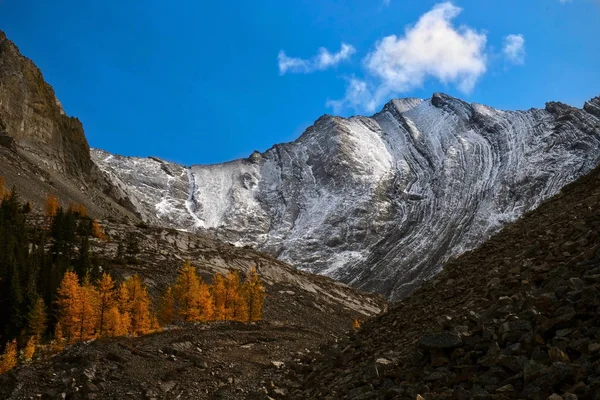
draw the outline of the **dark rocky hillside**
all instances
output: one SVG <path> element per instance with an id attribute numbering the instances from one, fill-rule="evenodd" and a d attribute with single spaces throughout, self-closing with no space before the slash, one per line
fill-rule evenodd
<path id="1" fill-rule="evenodd" d="M 567 186 L 556 196 L 517 222 L 508 226 L 477 250 L 467 253 L 448 264 L 436 278 L 426 283 L 412 295 L 344 340 L 326 347 L 322 357 L 307 356 L 281 373 L 279 384 L 291 398 L 354 399 L 600 399 L 600 169 L 596 168 L 592 173 Z"/>

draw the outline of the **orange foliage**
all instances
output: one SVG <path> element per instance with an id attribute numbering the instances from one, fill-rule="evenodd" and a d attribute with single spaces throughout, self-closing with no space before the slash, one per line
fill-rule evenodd
<path id="1" fill-rule="evenodd" d="M 7 342 L 5 347 L 4 352 L 0 358 L 0 375 L 7 372 L 16 366 L 17 362 L 17 344 L 16 340 L 10 341 L 12 342 Z"/>
<path id="2" fill-rule="evenodd" d="M 103 228 L 102 228 L 97 220 L 93 220 L 92 225 L 92 233 L 93 237 L 94 237 L 101 240 L 105 240 L 105 234 Z"/>
<path id="3" fill-rule="evenodd" d="M 5 190 L 5 181 L 3 177 L 1 175 L 0 178 L 0 201 L 4 198 Z"/>
<path id="4" fill-rule="evenodd" d="M 57 197 L 53 195 L 47 195 L 46 199 L 45 210 L 45 215 L 48 217 L 53 217 L 56 215 L 60 205 L 58 197 Z"/>
<path id="5" fill-rule="evenodd" d="M 180 271 L 174 287 L 174 297 L 176 301 L 178 316 L 185 321 L 198 321 L 207 320 L 212 317 L 212 302 L 208 288 L 197 274 L 195 267 L 188 262 L 186 262 Z"/>
<path id="6" fill-rule="evenodd" d="M 74 272 L 68 271 L 65 274 L 57 291 L 58 299 L 57 298 L 58 314 L 58 322 L 61 328 L 61 334 L 66 336 L 67 341 L 72 342 L 79 336 L 80 323 L 79 318 L 79 313 L 81 298 L 81 288 L 79 284 L 77 275 Z"/>
<path id="7" fill-rule="evenodd" d="M 150 332 L 152 319 L 150 311 L 150 299 L 147 290 L 143 284 L 140 277 L 136 274 L 129 278 L 124 282 L 127 289 L 128 297 L 128 305 L 131 318 L 131 323 L 130 332 L 135 335 L 143 335 Z"/>
<path id="8" fill-rule="evenodd" d="M 360 329 L 361 325 L 360 321 L 358 319 L 354 319 L 353 324 L 353 329 L 357 330 Z"/>
<path id="9" fill-rule="evenodd" d="M 30 337 L 27 342 L 26 346 L 23 350 L 23 357 L 26 361 L 30 361 L 32 360 L 35 353 L 36 340 L 34 337 Z"/>
<path id="10" fill-rule="evenodd" d="M 77 214 L 83 217 L 87 216 L 87 210 L 85 206 L 83 204 L 79 203 L 71 203 L 69 206 L 69 211 L 74 214 Z"/>
<path id="11" fill-rule="evenodd" d="M 257 321 L 262 319 L 262 312 L 265 294 L 265 289 L 260 279 L 257 270 L 253 266 L 249 274 L 246 278 L 243 291 L 248 309 L 248 322 Z"/>
<path id="12" fill-rule="evenodd" d="M 97 284 L 97 293 L 98 297 L 96 313 L 98 317 L 98 331 L 99 335 L 103 335 L 106 328 L 106 320 L 109 312 L 115 304 L 115 295 L 114 291 L 115 283 L 109 274 L 105 273 L 104 272 Z"/>
<path id="13" fill-rule="evenodd" d="M 118 311 L 120 316 L 119 327 L 119 331 L 125 334 L 129 333 L 131 325 L 130 300 L 130 296 L 127 287 L 124 282 L 120 285 L 118 294 L 117 303 Z"/>
<path id="14" fill-rule="evenodd" d="M 220 273 L 216 273 L 213 278 L 213 283 L 211 288 L 214 306 L 214 314 L 213 316 L 215 320 L 226 320 L 226 301 L 227 297 L 226 280 L 224 276 Z"/>
<path id="15" fill-rule="evenodd" d="M 248 319 L 248 306 L 243 295 L 243 288 L 241 284 L 239 273 L 238 271 L 230 271 L 226 277 L 226 300 L 225 309 L 226 319 L 246 322 Z"/>

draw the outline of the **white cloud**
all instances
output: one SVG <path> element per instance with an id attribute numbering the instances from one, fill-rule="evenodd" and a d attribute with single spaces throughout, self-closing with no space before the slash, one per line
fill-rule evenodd
<path id="1" fill-rule="evenodd" d="M 503 48 L 503 53 L 506 59 L 511 62 L 515 64 L 523 64 L 525 60 L 525 40 L 522 34 L 512 34 L 504 37 Z"/>
<path id="2" fill-rule="evenodd" d="M 376 43 L 375 48 L 363 61 L 368 75 L 365 79 L 352 78 L 348 80 L 348 85 L 345 97 L 341 100 L 329 101 L 328 105 L 336 109 L 349 107 L 357 111 L 372 112 L 391 96 L 406 92 L 423 85 L 427 78 L 433 78 L 447 84 L 454 84 L 463 92 L 471 92 L 477 81 L 486 71 L 486 34 L 478 32 L 466 26 L 454 27 L 452 21 L 462 10 L 449 2 L 435 5 L 432 10 L 422 15 L 415 25 L 407 27 L 403 36 L 391 35 Z"/>
<path id="3" fill-rule="evenodd" d="M 356 51 L 354 47 L 345 43 L 342 43 L 340 51 L 336 53 L 331 53 L 325 48 L 320 48 L 317 55 L 311 58 L 310 60 L 292 57 L 288 57 L 282 49 L 278 55 L 278 62 L 280 74 L 284 75 L 289 72 L 294 73 L 309 73 L 320 70 L 324 70 L 335 66 L 341 62 L 350 58 Z"/>

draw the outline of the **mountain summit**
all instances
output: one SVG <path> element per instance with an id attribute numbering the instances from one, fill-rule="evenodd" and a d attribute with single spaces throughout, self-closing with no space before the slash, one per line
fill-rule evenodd
<path id="1" fill-rule="evenodd" d="M 561 103 L 547 103 L 545 108 L 522 111 L 503 111 L 479 104 L 472 104 L 437 92 L 429 99 L 395 99 L 372 117 L 355 116 L 348 119 L 326 115 L 320 118 L 294 142 L 276 145 L 263 153 L 255 152 L 248 158 L 221 164 L 185 167 L 155 158 L 127 158 L 92 149 L 92 158 L 120 193 L 118 201 L 128 203 L 148 222 L 182 229 L 211 231 L 216 237 L 241 245 L 250 245 L 306 270 L 326 275 L 369 291 L 378 291 L 393 299 L 404 296 L 423 280 L 435 274 L 446 260 L 476 247 L 507 223 L 513 221 L 557 192 L 566 184 L 587 173 L 599 163 L 600 98 L 593 98 L 581 110 Z"/>

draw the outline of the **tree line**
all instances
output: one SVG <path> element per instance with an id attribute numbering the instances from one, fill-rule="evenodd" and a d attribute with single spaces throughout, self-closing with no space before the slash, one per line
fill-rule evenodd
<path id="1" fill-rule="evenodd" d="M 249 322 L 261 320 L 265 291 L 256 269 L 252 269 L 243 281 L 237 271 L 213 275 L 211 284 L 205 283 L 190 262 L 186 262 L 179 271 L 175 282 L 167 288 L 159 299 L 152 300 L 141 278 L 136 274 L 118 283 L 106 272 L 101 272 L 97 258 L 92 255 L 90 238 L 108 240 L 98 221 L 88 218 L 84 205 L 71 205 L 66 210 L 61 207 L 57 197 L 47 196 L 44 225 L 29 222 L 32 205 L 21 202 L 15 190 L 7 191 L 0 176 L 0 338 L 5 345 L 0 360 L 0 374 L 16 366 L 18 348 L 24 360 L 32 358 L 37 345 L 50 339 L 57 350 L 68 343 L 107 336 L 144 335 L 176 322 L 227 320 Z M 133 244 L 128 243 L 126 249 L 120 241 L 116 262 L 130 262 L 135 261 Z"/>

